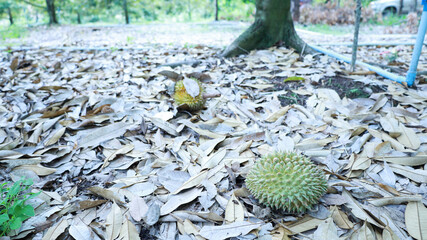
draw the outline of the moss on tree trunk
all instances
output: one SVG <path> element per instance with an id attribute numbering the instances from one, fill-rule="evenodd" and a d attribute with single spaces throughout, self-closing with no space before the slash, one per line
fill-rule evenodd
<path id="1" fill-rule="evenodd" d="M 290 0 L 256 0 L 256 14 L 254 23 L 231 44 L 227 48 L 221 55 L 225 57 L 230 57 L 242 54 L 249 53 L 249 51 L 256 49 L 264 49 L 272 46 L 278 43 L 282 43 L 287 46 L 294 48 L 297 52 L 302 52 L 303 48 L 305 53 L 313 53 L 314 51 L 306 45 L 304 41 L 300 39 L 295 30 L 290 10 Z"/>

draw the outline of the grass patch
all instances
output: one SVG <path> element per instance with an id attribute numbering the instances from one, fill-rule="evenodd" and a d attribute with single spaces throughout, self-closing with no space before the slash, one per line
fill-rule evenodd
<path id="1" fill-rule="evenodd" d="M 405 14 L 400 15 L 396 14 L 390 14 L 392 15 L 385 16 L 379 19 L 377 18 L 369 19 L 367 22 L 368 25 L 390 26 L 398 26 L 405 23 L 407 15 Z"/>
<path id="2" fill-rule="evenodd" d="M 309 25 L 297 25 L 297 28 L 306 30 L 320 33 L 324 34 L 337 35 L 345 35 L 343 34 L 351 33 L 353 29 L 352 27 L 344 26 L 332 26 L 325 24 L 311 24 Z"/>
<path id="3" fill-rule="evenodd" d="M 399 25 L 405 22 L 406 18 L 406 16 L 405 14 L 401 15 L 394 14 L 384 17 L 383 18 L 381 23 L 380 23 L 381 25 L 390 26 L 394 26 Z"/>
<path id="4" fill-rule="evenodd" d="M 24 37 L 27 35 L 28 31 L 26 27 L 25 27 L 13 25 L 5 29 L 1 29 L 0 32 L 1 40 L 11 39 L 15 39 Z"/>

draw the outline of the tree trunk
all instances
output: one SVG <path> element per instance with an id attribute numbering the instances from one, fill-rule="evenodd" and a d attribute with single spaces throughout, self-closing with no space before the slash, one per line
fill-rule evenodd
<path id="1" fill-rule="evenodd" d="M 10 7 L 7 7 L 8 16 L 9 16 L 10 25 L 13 25 L 14 23 L 12 12 Z"/>
<path id="2" fill-rule="evenodd" d="M 126 24 L 129 24 L 130 23 L 128 11 L 127 0 L 123 0 L 123 8 L 125 16 L 125 20 Z"/>
<path id="3" fill-rule="evenodd" d="M 287 46 L 293 48 L 302 54 L 304 48 L 304 53 L 314 53 L 315 51 L 311 48 L 301 39 L 300 39 L 295 30 L 290 11 L 290 0 L 256 0 L 256 11 L 254 23 L 231 44 L 227 48 L 222 54 L 223 57 L 230 57 L 246 53 L 255 49 L 264 49 L 272 46 L 278 43 L 282 43 Z"/>
<path id="4" fill-rule="evenodd" d="M 215 21 L 218 21 L 218 13 L 219 11 L 218 0 L 215 0 Z"/>
<path id="5" fill-rule="evenodd" d="M 80 24 L 81 24 L 81 16 L 80 11 L 77 11 L 77 23 Z"/>
<path id="6" fill-rule="evenodd" d="M 188 16 L 190 22 L 192 19 L 192 11 L 191 0 L 187 0 L 188 6 Z"/>
<path id="7" fill-rule="evenodd" d="M 56 17 L 56 13 L 55 9 L 54 0 L 46 0 L 46 4 L 47 8 L 46 7 L 49 17 L 49 24 L 58 24 L 57 18 Z"/>
<path id="8" fill-rule="evenodd" d="M 399 2 L 400 5 L 398 11 L 399 16 L 401 13 L 402 15 L 403 1 L 404 0 L 400 0 L 400 4 Z"/>
<path id="9" fill-rule="evenodd" d="M 300 0 L 293 0 L 294 7 L 293 8 L 293 21 L 298 22 L 300 17 Z"/>
<path id="10" fill-rule="evenodd" d="M 413 12 L 417 12 L 417 0 L 413 0 L 414 5 L 413 8 Z"/>

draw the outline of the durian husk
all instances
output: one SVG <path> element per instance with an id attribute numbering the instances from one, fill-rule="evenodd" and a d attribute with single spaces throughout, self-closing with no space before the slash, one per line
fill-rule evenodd
<path id="1" fill-rule="evenodd" d="M 322 170 L 312 163 L 310 159 L 295 153 L 276 152 L 265 157 L 257 161 L 248 173 L 246 177 L 246 185 L 248 189 L 260 203 L 272 208 L 284 210 L 290 212 L 303 212 L 309 209 L 318 202 L 320 198 L 327 190 L 327 181 L 325 175 Z"/>
<path id="2" fill-rule="evenodd" d="M 183 80 L 176 82 L 174 90 L 174 100 L 177 105 L 182 109 L 192 111 L 197 111 L 203 109 L 206 101 L 204 97 L 203 98 L 204 89 L 200 81 L 196 79 L 192 80 L 196 81 L 199 86 L 199 93 L 196 97 L 192 97 L 191 95 L 187 93 Z"/>

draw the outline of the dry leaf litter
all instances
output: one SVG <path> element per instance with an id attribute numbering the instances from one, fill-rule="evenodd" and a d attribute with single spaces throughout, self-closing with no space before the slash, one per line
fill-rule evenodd
<path id="1" fill-rule="evenodd" d="M 214 57 L 221 49 L 198 45 L 191 48 L 169 46 L 132 50 L 74 50 L 42 48 L 22 51 L 18 50 L 0 52 L 0 181 L 16 180 L 23 176 L 35 179 L 34 190 L 43 192 L 31 201 L 37 215 L 25 221 L 21 229 L 14 233 L 13 239 L 289 239 L 427 239 L 427 193 L 427 87 L 421 78 L 415 88 L 408 88 L 373 75 L 347 75 L 345 63 L 323 56 L 302 58 L 291 50 L 282 47 L 253 52 L 247 56 L 225 59 Z M 303 214 L 291 214 L 261 206 L 244 188 L 245 175 L 257 159 L 276 150 L 300 152 L 307 156 L 328 174 L 328 192 L 312 210 Z M 220 93 L 221 97 L 208 100 L 205 109 L 196 113 L 178 112 L 171 95 L 172 80 L 161 71 L 200 77 L 207 91 Z M 369 93 L 369 97 L 352 99 L 341 96 L 333 89 L 318 86 L 325 79 L 340 77 L 369 86 L 377 86 L 377 91 Z M 306 80 L 287 90 L 277 83 L 291 76 L 301 76 Z M 366 60 L 379 59 L 379 49 L 362 48 L 358 53 Z M 304 104 L 281 105 L 281 98 L 288 93 L 304 99 Z M 202 61 L 197 64 L 179 66 L 173 69 L 162 64 L 195 58 Z M 407 67 L 411 55 L 410 47 L 402 47 L 399 60 Z M 426 57 L 420 61 L 420 69 L 425 71 Z M 336 51 L 343 53 L 350 50 L 335 46 Z"/>

